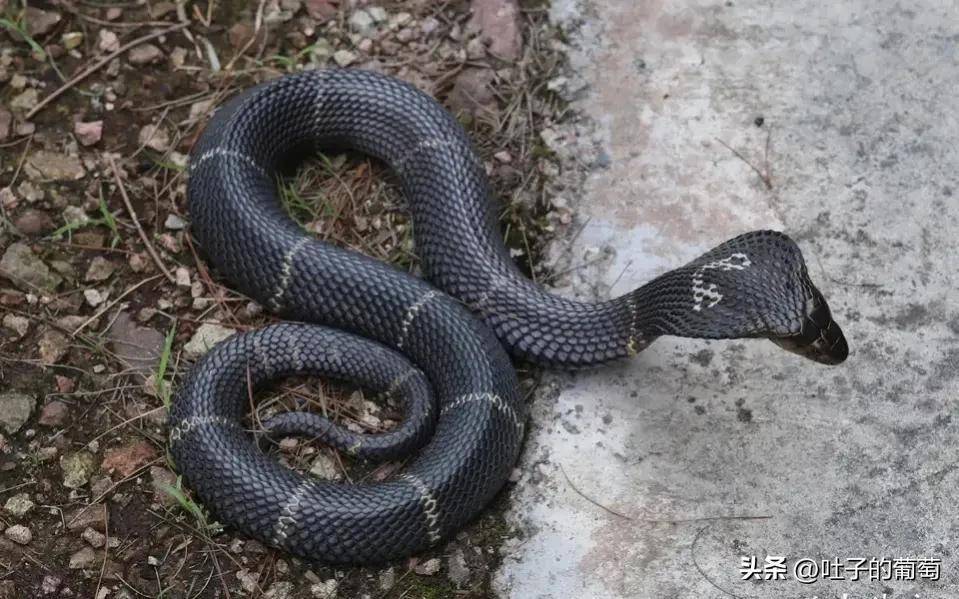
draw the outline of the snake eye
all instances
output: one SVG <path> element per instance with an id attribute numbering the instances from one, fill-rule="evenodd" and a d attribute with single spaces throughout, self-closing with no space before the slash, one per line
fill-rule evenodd
<path id="1" fill-rule="evenodd" d="M 834 365 L 842 363 L 848 356 L 849 351 L 848 344 L 840 328 L 832 318 L 831 313 L 823 297 L 817 290 L 813 289 L 813 298 L 807 304 L 807 314 L 802 323 L 800 332 L 791 336 L 770 339 L 776 344 L 786 350 L 823 364 Z"/>

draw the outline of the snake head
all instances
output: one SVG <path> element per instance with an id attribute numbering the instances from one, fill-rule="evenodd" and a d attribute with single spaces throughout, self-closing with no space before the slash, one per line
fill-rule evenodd
<path id="1" fill-rule="evenodd" d="M 805 306 L 805 316 L 797 326 L 798 332 L 792 335 L 770 338 L 775 344 L 786 350 L 822 364 L 833 365 L 840 364 L 847 358 L 849 351 L 848 344 L 839 326 L 833 319 L 829 308 L 822 294 L 812 284 L 808 283 L 808 294 Z"/>

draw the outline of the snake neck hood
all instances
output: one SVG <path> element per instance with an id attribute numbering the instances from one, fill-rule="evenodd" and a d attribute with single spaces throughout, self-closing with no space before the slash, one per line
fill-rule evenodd
<path id="1" fill-rule="evenodd" d="M 682 267 L 666 273 L 613 303 L 621 303 L 632 310 L 632 320 L 627 331 L 627 350 L 639 351 L 657 337 L 663 335 L 697 338 L 768 338 L 784 349 L 824 364 L 839 364 L 848 356 L 848 346 L 821 293 L 810 279 L 800 249 L 786 235 L 773 231 L 758 231 L 739 236 L 722 244 Z M 676 297 L 676 302 L 661 302 L 661 297 Z"/>

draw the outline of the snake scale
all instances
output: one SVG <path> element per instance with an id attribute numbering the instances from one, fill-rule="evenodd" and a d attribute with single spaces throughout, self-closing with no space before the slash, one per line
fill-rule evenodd
<path id="1" fill-rule="evenodd" d="M 550 367 L 585 367 L 633 356 L 662 334 L 702 338 L 769 338 L 785 348 L 822 363 L 835 364 L 846 358 L 847 345 L 823 298 L 810 280 L 799 248 L 786 235 L 769 231 L 747 233 L 617 299 L 591 305 L 556 296 L 527 279 L 512 262 L 499 234 L 498 215 L 483 167 L 462 127 L 435 100 L 402 81 L 362 70 L 330 69 L 282 77 L 247 90 L 218 109 L 191 153 L 188 192 L 193 234 L 221 277 L 289 321 L 235 336 L 217 345 L 191 370 L 177 391 L 170 418 L 170 453 L 185 482 L 221 521 L 276 548 L 325 563 L 372 564 L 410 555 L 445 539 L 479 513 L 506 481 L 519 455 L 527 413 L 509 354 Z M 313 239 L 284 212 L 277 192 L 276 173 L 305 152 L 331 148 L 357 151 L 378 158 L 393 170 L 409 206 L 425 281 L 361 254 Z M 273 433 L 310 435 L 362 459 L 408 459 L 400 474 L 380 482 L 337 484 L 298 473 L 265 456 L 243 424 L 249 391 L 297 373 L 348 380 L 405 402 L 405 421 L 394 430 L 380 434 L 359 435 L 314 413 L 287 412 L 264 424 Z"/>

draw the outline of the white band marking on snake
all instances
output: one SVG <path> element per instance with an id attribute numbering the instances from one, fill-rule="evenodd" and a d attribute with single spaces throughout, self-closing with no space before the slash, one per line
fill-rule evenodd
<path id="1" fill-rule="evenodd" d="M 494 393 L 470 393 L 456 398 L 441 409 L 440 415 L 441 417 L 451 411 L 464 405 L 475 402 L 488 402 L 499 411 L 511 419 L 516 427 L 522 431 L 524 423 L 513 408 L 498 395 Z"/>
<path id="2" fill-rule="evenodd" d="M 273 528 L 272 540 L 274 545 L 282 547 L 296 521 L 295 518 L 304 497 L 309 489 L 313 486 L 313 482 L 309 480 L 305 480 L 300 483 L 289 497 L 280 510 L 280 514 Z"/>
<path id="3" fill-rule="evenodd" d="M 412 483 L 411 484 L 420 495 L 420 503 L 426 523 L 426 531 L 428 539 L 432 543 L 437 542 L 441 537 L 439 529 L 439 511 L 438 502 L 424 481 L 411 474 L 404 474 L 400 477 Z"/>
<path id="4" fill-rule="evenodd" d="M 221 148 L 217 148 L 202 154 L 191 162 L 191 171 L 197 168 L 210 158 L 219 157 L 227 157 L 239 159 L 245 162 L 256 170 L 261 176 L 268 177 L 266 170 L 262 167 L 251 157 L 234 150 L 228 150 Z"/>
<path id="5" fill-rule="evenodd" d="M 419 141 L 402 157 L 398 159 L 390 166 L 398 172 L 402 172 L 407 162 L 424 150 L 454 147 L 461 145 L 460 141 L 456 139 L 446 138 L 426 138 Z"/>
<path id="6" fill-rule="evenodd" d="M 237 423 L 222 416 L 195 416 L 181 421 L 171 429 L 169 437 L 171 444 L 181 440 L 192 431 L 200 427 L 211 425 L 225 427 L 237 427 Z"/>
<path id="7" fill-rule="evenodd" d="M 400 336 L 396 344 L 396 350 L 402 349 L 410 329 L 418 313 L 423 307 L 427 303 L 440 294 L 434 290 L 430 290 L 413 303 L 407 310 L 402 321 Z"/>
<path id="8" fill-rule="evenodd" d="M 302 372 L 304 366 L 304 362 L 300 346 L 296 338 L 291 331 L 284 331 L 284 341 L 290 349 L 293 368 L 294 372 Z"/>
<path id="9" fill-rule="evenodd" d="M 693 310 L 698 312 L 704 308 L 712 308 L 722 300 L 724 296 L 719 292 L 716 283 L 706 284 L 703 276 L 706 270 L 720 270 L 726 272 L 734 270 L 743 270 L 752 264 L 746 254 L 737 252 L 732 254 L 728 257 L 705 264 L 697 268 L 692 276 Z"/>
<path id="10" fill-rule="evenodd" d="M 269 301 L 271 309 L 278 312 L 282 307 L 282 302 L 290 283 L 294 262 L 298 253 L 311 241 L 310 237 L 306 236 L 299 239 L 288 249 L 283 258 L 281 269 L 279 284 L 274 294 Z"/>

